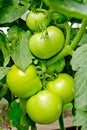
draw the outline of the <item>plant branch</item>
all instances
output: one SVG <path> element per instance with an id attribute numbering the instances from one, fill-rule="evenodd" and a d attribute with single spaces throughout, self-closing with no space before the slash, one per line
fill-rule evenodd
<path id="1" fill-rule="evenodd" d="M 86 30 L 87 20 L 83 19 L 81 26 L 75 38 L 71 44 L 70 47 L 74 50 L 78 44 L 82 37 L 84 33 L 85 28 Z"/>
<path id="2" fill-rule="evenodd" d="M 52 64 L 53 64 L 62 58 L 68 55 L 72 55 L 73 53 L 73 51 L 69 45 L 68 45 L 64 47 L 62 51 L 55 56 L 48 60 L 47 59 L 46 65 L 47 67 L 51 65 Z"/>
<path id="3" fill-rule="evenodd" d="M 35 126 L 31 126 L 31 130 L 37 130 L 36 124 Z"/>
<path id="4" fill-rule="evenodd" d="M 57 27 L 64 28 L 66 29 L 66 39 L 65 37 L 66 41 L 65 39 L 65 45 L 63 46 L 69 45 L 70 39 L 70 27 L 68 23 L 64 23 L 62 24 L 56 24 Z"/>
<path id="5" fill-rule="evenodd" d="M 66 38 L 65 45 L 63 46 L 65 46 L 69 45 L 70 39 L 70 27 L 67 22 L 66 27 Z"/>
<path id="6" fill-rule="evenodd" d="M 78 126 L 76 126 L 76 130 L 79 130 Z"/>
<path id="7" fill-rule="evenodd" d="M 60 130 L 66 130 L 64 126 L 63 116 L 62 113 L 59 119 Z"/>

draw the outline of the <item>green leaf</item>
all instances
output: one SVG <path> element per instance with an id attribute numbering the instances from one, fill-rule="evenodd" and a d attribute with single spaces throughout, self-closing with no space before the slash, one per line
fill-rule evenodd
<path id="1" fill-rule="evenodd" d="M 83 45 L 77 49 L 73 55 L 71 62 L 72 68 L 74 71 L 78 70 L 79 68 L 85 66 L 83 65 L 87 65 L 87 44 L 85 44 Z"/>
<path id="2" fill-rule="evenodd" d="M 81 39 L 78 45 L 80 45 L 87 44 L 87 33 L 85 33 Z"/>
<path id="3" fill-rule="evenodd" d="M 8 111 L 8 117 L 12 122 L 13 126 L 15 126 L 19 125 L 21 116 L 22 116 L 22 110 L 20 106 L 20 104 L 15 101 L 13 102 L 12 102 L 10 111 Z"/>
<path id="4" fill-rule="evenodd" d="M 87 123 L 86 121 L 84 126 L 82 126 L 81 130 L 86 130 L 87 128 Z"/>
<path id="5" fill-rule="evenodd" d="M 67 16 L 77 18 L 83 19 L 87 19 L 87 4 L 83 4 L 75 1 L 73 0 L 48 0 L 47 3 L 49 6 L 52 6 L 50 7 L 56 11 L 61 12 L 61 13 L 66 15 Z"/>
<path id="6" fill-rule="evenodd" d="M 19 126 L 18 125 L 17 130 L 29 130 L 29 127 L 25 126 Z"/>
<path id="7" fill-rule="evenodd" d="M 2 98 L 6 95 L 8 88 L 6 84 L 2 84 L 4 85 L 0 84 L 0 100 Z"/>
<path id="8" fill-rule="evenodd" d="M 18 5 L 20 0 L 11 0 L 13 5 Z"/>
<path id="9" fill-rule="evenodd" d="M 29 64 L 33 63 L 32 62 L 32 57 L 29 49 L 29 45 L 28 45 L 29 43 L 29 39 L 31 35 L 32 34 L 28 31 L 26 32 L 22 31 L 23 32 L 20 32 L 18 36 L 16 33 L 14 34 L 16 38 L 16 35 L 17 35 L 17 39 L 15 39 L 15 42 L 16 43 L 13 43 L 14 41 L 12 42 L 13 44 L 11 49 L 11 56 L 15 64 L 20 67 L 20 68 L 24 70 L 25 69 L 29 66 Z"/>
<path id="10" fill-rule="evenodd" d="M 87 116 L 86 111 L 81 110 L 77 111 L 79 110 L 76 110 L 76 114 L 73 120 L 74 125 L 79 126 L 85 127 L 85 125 L 86 125 L 87 128 L 87 126 L 86 124 L 87 124 L 86 121 L 87 123 L 86 117 L 87 119 Z M 86 127 L 86 129 L 83 130 L 87 130 L 87 129 Z M 82 130 L 82 129 L 81 128 L 81 130 Z"/>
<path id="11" fill-rule="evenodd" d="M 8 46 L 9 48 L 9 43 L 7 38 L 5 34 L 1 32 L 0 35 L 0 50 L 2 51 L 4 59 L 4 65 L 3 63 L 4 67 L 9 63 L 10 57 L 9 51 Z"/>
<path id="12" fill-rule="evenodd" d="M 28 115 L 23 113 L 22 109 L 19 102 L 15 101 L 14 100 L 11 104 L 11 108 L 8 112 L 8 117 L 12 122 L 13 126 L 17 126 L 15 127 L 19 130 L 28 130 L 29 126 L 35 127 L 35 122 L 32 121 Z"/>
<path id="13" fill-rule="evenodd" d="M 15 25 L 13 25 L 13 26 L 9 28 L 8 33 L 8 39 L 12 45 L 10 46 L 14 47 L 12 46 L 16 46 L 16 44 L 19 44 L 17 42 L 19 38 L 21 32 L 23 32 L 23 30 L 17 26 Z"/>
<path id="14" fill-rule="evenodd" d="M 6 7 L 10 5 L 12 5 L 12 0 L 6 1 L 8 0 L 0 0 L 0 8 Z"/>
<path id="15" fill-rule="evenodd" d="M 86 65 L 82 66 L 84 67 L 78 68 L 80 69 L 76 72 L 75 77 L 75 107 L 78 109 L 82 109 L 86 107 L 87 107 L 87 62 Z"/>
<path id="16" fill-rule="evenodd" d="M 30 126 L 35 127 L 35 122 L 33 122 L 27 114 L 23 115 L 22 116 L 20 122 L 20 126 L 27 128 L 26 129 Z"/>
<path id="17" fill-rule="evenodd" d="M 10 68 L 11 67 L 0 67 L 0 80 L 5 77 L 8 72 L 9 72 Z"/>
<path id="18" fill-rule="evenodd" d="M 29 5 L 30 4 L 26 3 L 23 5 L 16 5 L 18 4 L 14 5 L 10 5 L 6 7 L 5 5 L 4 7 L 0 9 L 0 24 L 12 22 L 16 20 L 22 16 L 26 11 L 27 9 L 28 11 Z"/>
<path id="19" fill-rule="evenodd" d="M 73 106 L 72 103 L 67 103 L 69 104 L 65 104 L 63 110 L 65 111 L 69 109 L 72 109 Z"/>
<path id="20" fill-rule="evenodd" d="M 83 2 L 87 4 L 87 0 L 83 0 Z"/>
<path id="21" fill-rule="evenodd" d="M 82 129 L 80 130 L 87 130 L 87 44 L 82 45 L 81 47 L 77 48 L 77 49 L 74 53 L 71 60 L 72 69 L 75 71 L 76 71 L 74 79 L 75 79 L 75 109 L 76 109 L 74 118 L 73 123 L 74 121 L 74 125 L 78 126 L 82 126 Z"/>

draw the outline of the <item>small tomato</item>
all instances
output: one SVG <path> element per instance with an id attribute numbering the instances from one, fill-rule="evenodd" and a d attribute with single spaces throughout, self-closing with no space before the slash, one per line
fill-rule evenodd
<path id="1" fill-rule="evenodd" d="M 27 15 L 26 20 L 26 24 L 30 30 L 31 29 L 33 31 L 37 31 L 41 30 L 41 28 L 48 26 L 49 22 L 49 20 L 45 13 L 41 12 L 36 12 L 30 11 Z"/>

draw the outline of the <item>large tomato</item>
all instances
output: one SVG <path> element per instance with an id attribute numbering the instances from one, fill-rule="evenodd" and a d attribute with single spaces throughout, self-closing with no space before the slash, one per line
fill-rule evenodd
<path id="1" fill-rule="evenodd" d="M 47 29 L 42 32 L 38 33 L 35 33 L 34 36 L 33 34 L 29 40 L 29 47 L 32 53 L 37 57 L 43 59 L 47 59 L 53 56 L 59 52 L 60 52 L 63 47 L 64 43 L 64 35 L 62 31 L 58 28 L 54 26 L 49 26 Z"/>
<path id="2" fill-rule="evenodd" d="M 33 95 L 40 90 L 41 90 L 42 86 L 42 84 L 40 78 L 37 76 L 35 67 L 32 65 L 31 65 L 24 71 L 23 71 L 20 69 L 15 65 L 13 65 L 12 68 L 8 73 L 6 78 L 7 84 L 12 93 L 17 96 L 23 98 L 27 98 Z"/>
<path id="3" fill-rule="evenodd" d="M 26 20 L 26 24 L 29 28 L 30 29 L 33 31 L 40 31 L 42 28 L 46 27 L 49 23 L 49 19 L 44 12 L 36 12 L 30 11 L 27 15 Z"/>
<path id="4" fill-rule="evenodd" d="M 74 79 L 72 78 L 73 77 L 68 74 L 64 73 L 60 73 L 57 78 L 53 81 L 49 81 L 46 86 L 47 89 L 52 92 L 60 96 L 62 99 L 64 103 L 65 104 L 71 102 L 74 97 Z"/>
<path id="5" fill-rule="evenodd" d="M 61 98 L 51 92 L 47 90 L 43 90 L 39 92 L 35 95 L 31 97 L 28 101 L 26 105 L 26 109 L 28 114 L 33 121 L 40 124 L 46 124 L 51 123 L 57 120 L 60 116 L 62 112 L 62 106 L 63 108 L 62 103 L 62 102 Z"/>

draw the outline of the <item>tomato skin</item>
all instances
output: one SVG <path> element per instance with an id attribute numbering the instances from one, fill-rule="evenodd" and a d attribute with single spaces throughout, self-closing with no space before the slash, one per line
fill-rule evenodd
<path id="1" fill-rule="evenodd" d="M 48 26 L 49 22 L 49 20 L 43 12 L 36 12 L 30 11 L 27 15 L 26 20 L 26 24 L 30 30 L 31 29 L 33 31 L 39 31 L 41 28 L 42 27 L 46 26 L 44 27 Z"/>
<path id="2" fill-rule="evenodd" d="M 66 104 L 72 101 L 74 97 L 74 79 L 69 75 L 65 73 L 60 73 L 57 78 L 53 81 L 49 81 L 46 86 L 47 90 L 48 90 L 58 95 L 62 98 L 64 104 Z"/>
<path id="3" fill-rule="evenodd" d="M 29 47 L 32 53 L 37 57 L 43 59 L 47 59 L 53 56 L 59 52 L 60 52 L 63 47 L 64 43 L 65 39 L 64 41 L 64 36 L 62 31 L 58 28 L 54 26 L 49 26 L 47 29 L 42 32 L 34 34 L 34 36 L 33 34 L 29 40 Z"/>
<path id="4" fill-rule="evenodd" d="M 27 98 L 33 95 L 40 90 L 41 90 L 42 86 L 42 84 L 40 78 L 37 76 L 35 67 L 32 65 L 31 65 L 24 71 L 23 71 L 20 69 L 15 65 L 13 65 L 12 68 L 8 73 L 6 79 L 7 84 L 12 93 L 16 96 L 22 98 Z"/>
<path id="5" fill-rule="evenodd" d="M 61 114 L 62 113 L 62 109 L 63 105 L 62 107 L 62 102 L 61 98 L 51 92 L 47 90 L 43 90 L 39 92 L 35 95 L 31 97 L 28 101 L 26 105 L 26 109 L 28 114 L 33 121 L 40 124 L 48 124 L 53 122 L 57 120 Z"/>

